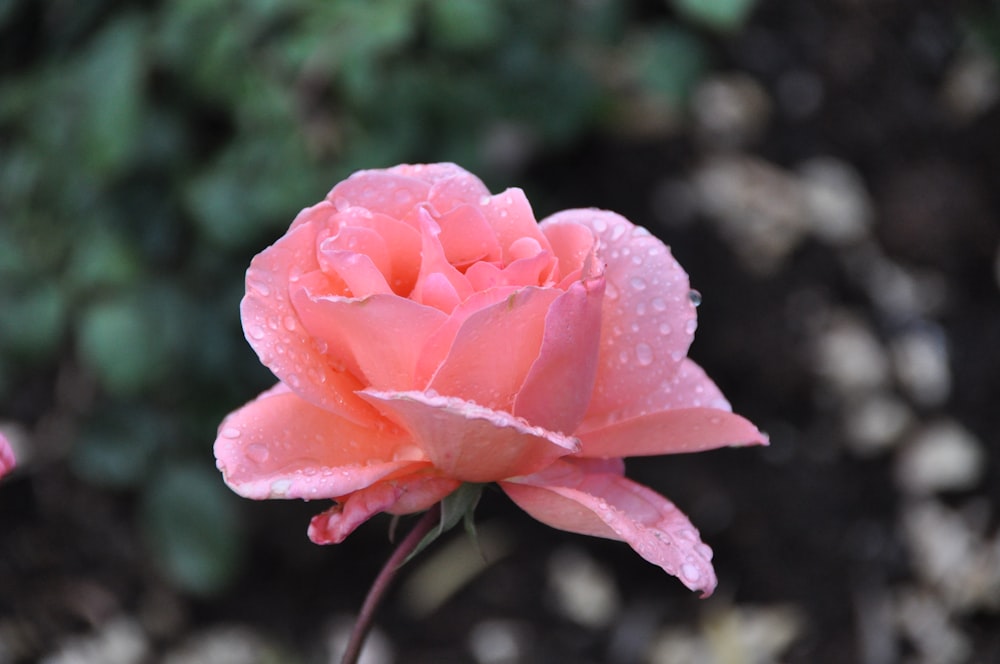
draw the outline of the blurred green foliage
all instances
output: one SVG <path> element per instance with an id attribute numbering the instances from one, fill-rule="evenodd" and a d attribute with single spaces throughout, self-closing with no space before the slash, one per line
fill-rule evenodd
<path id="1" fill-rule="evenodd" d="M 239 555 L 238 500 L 227 491 L 213 466 L 211 444 L 220 418 L 273 381 L 243 342 L 237 313 L 250 256 L 277 238 L 299 209 L 320 199 L 334 183 L 356 169 L 452 159 L 500 186 L 534 153 L 566 145 L 586 134 L 623 131 L 637 112 L 684 108 L 687 94 L 709 66 L 711 48 L 702 27 L 735 29 L 746 15 L 750 2 L 677 3 L 678 13 L 612 0 L 543 3 L 532 0 L 182 0 L 154 3 L 9 1 L 0 3 L 0 415 L 33 424 L 63 404 L 55 397 L 24 398 L 22 386 L 40 376 L 83 376 L 70 384 L 93 392 L 81 412 L 60 413 L 76 421 L 78 436 L 38 455 L 65 456 L 80 479 L 113 491 L 137 491 L 150 551 L 178 585 L 195 592 L 214 592 L 232 577 Z"/>

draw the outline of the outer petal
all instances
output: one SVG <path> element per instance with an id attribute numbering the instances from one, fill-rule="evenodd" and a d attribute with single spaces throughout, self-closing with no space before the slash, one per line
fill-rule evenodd
<path id="1" fill-rule="evenodd" d="M 541 223 L 546 230 L 552 225 L 571 223 L 581 224 L 591 229 L 599 238 L 598 256 L 606 265 L 605 277 L 607 281 L 602 326 L 600 359 L 595 388 L 585 426 L 594 429 L 609 421 L 656 410 L 661 399 L 656 395 L 662 383 L 673 375 L 690 345 L 696 325 L 695 309 L 689 298 L 689 283 L 687 275 L 663 244 L 644 229 L 613 213 L 599 210 L 569 210 L 552 215 Z"/>
<path id="2" fill-rule="evenodd" d="M 13 451 L 8 441 L 4 435 L 0 432 L 0 478 L 8 473 L 15 467 L 16 463 Z"/>
<path id="3" fill-rule="evenodd" d="M 316 228 L 313 222 L 301 224 L 253 259 L 246 275 L 247 292 L 241 303 L 241 315 L 247 340 L 265 366 L 306 400 L 334 413 L 358 422 L 368 422 L 373 414 L 370 407 L 353 394 L 361 386 L 355 377 L 346 373 L 321 353 L 312 334 L 305 331 L 298 314 L 292 305 L 289 287 L 300 279 L 302 274 L 319 269 L 315 248 Z"/>
<path id="4" fill-rule="evenodd" d="M 706 408 L 683 408 L 660 411 L 635 417 L 580 435 L 583 448 L 580 455 L 598 457 L 655 455 L 677 453 L 699 452 L 724 446 L 766 444 L 767 439 L 754 425 L 745 419 L 728 411 Z"/>
<path id="5" fill-rule="evenodd" d="M 360 379 L 380 389 L 406 389 L 411 387 L 419 354 L 431 334 L 447 320 L 447 315 L 437 309 L 394 295 L 378 294 L 362 299 L 315 295 L 305 286 L 292 291 L 293 303 L 304 328 L 312 338 L 322 343 L 328 356 L 344 363 L 348 369 L 358 373 Z"/>
<path id="6" fill-rule="evenodd" d="M 312 519 L 308 531 L 309 539 L 318 544 L 334 544 L 342 542 L 351 532 L 374 515 L 381 512 L 404 514 L 425 510 L 458 488 L 461 482 L 434 475 L 418 474 L 380 482 L 350 495 L 341 503 L 318 515 Z"/>
<path id="7" fill-rule="evenodd" d="M 574 532 L 625 541 L 644 558 L 676 576 L 690 589 L 701 591 L 703 597 L 710 595 L 717 583 L 711 560 L 712 550 L 700 540 L 698 533 L 687 517 L 669 501 L 652 490 L 598 466 L 571 460 L 560 460 L 539 474 L 500 483 L 505 492 L 523 509 L 540 521 L 553 527 Z"/>
<path id="8" fill-rule="evenodd" d="M 415 458 L 409 438 L 376 415 L 360 425 L 312 405 L 280 384 L 231 414 L 222 422 L 214 447 L 215 456 L 227 484 L 240 495 L 254 499 L 281 498 L 336 498 L 369 486 L 387 476 L 429 466 L 425 459 Z"/>
<path id="9" fill-rule="evenodd" d="M 399 219 L 405 219 L 417 205 L 426 201 L 430 187 L 430 183 L 420 178 L 399 172 L 379 170 L 367 170 L 357 172 L 335 186 L 327 195 L 327 200 L 339 208 L 358 206 Z"/>
<path id="10" fill-rule="evenodd" d="M 546 315 L 544 333 L 540 349 L 514 402 L 513 414 L 534 424 L 555 431 L 570 433 L 577 428 L 589 405 L 597 369 L 602 303 L 604 288 L 603 278 L 587 282 L 576 282 L 553 302 Z"/>
<path id="11" fill-rule="evenodd" d="M 539 352 L 545 331 L 547 313 L 552 305 L 564 293 L 555 289 L 524 288 L 510 294 L 506 299 L 490 305 L 470 315 L 461 325 L 450 347 L 448 354 L 432 378 L 429 387 L 442 394 L 463 398 L 491 408 L 510 412 L 515 398 Z"/>
<path id="12" fill-rule="evenodd" d="M 579 451 L 579 442 L 575 439 L 531 425 L 505 412 L 493 410 L 459 398 L 421 392 L 383 392 L 365 389 L 360 394 L 407 431 L 433 464 L 444 475 L 466 482 L 490 482 L 509 477 L 533 473 L 545 467 L 559 457 Z"/>

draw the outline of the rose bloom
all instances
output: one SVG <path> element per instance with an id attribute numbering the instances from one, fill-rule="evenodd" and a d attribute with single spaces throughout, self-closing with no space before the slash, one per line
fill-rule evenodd
<path id="1" fill-rule="evenodd" d="M 2 477 L 11 471 L 15 467 L 16 463 L 12 448 L 4 435 L 0 432 L 0 477 Z"/>
<path id="2" fill-rule="evenodd" d="M 497 482 L 510 498 L 533 517 L 557 529 L 628 542 L 638 554 L 707 596 L 716 586 L 710 551 L 688 519 L 668 499 L 624 477 L 623 457 L 700 451 L 722 446 L 763 443 L 766 439 L 750 422 L 734 414 L 715 384 L 686 355 L 697 323 L 686 274 L 659 239 L 615 213 L 592 209 L 565 210 L 537 223 L 523 191 L 513 188 L 493 196 L 475 176 L 450 163 L 361 171 L 335 186 L 323 202 L 301 211 L 283 237 L 254 258 L 247 273 L 241 320 L 249 343 L 280 382 L 223 420 L 213 449 L 228 486 L 246 498 L 334 499 L 335 505 L 312 519 L 308 534 L 315 543 L 338 543 L 376 513 L 406 514 L 426 510 L 465 483 Z"/>

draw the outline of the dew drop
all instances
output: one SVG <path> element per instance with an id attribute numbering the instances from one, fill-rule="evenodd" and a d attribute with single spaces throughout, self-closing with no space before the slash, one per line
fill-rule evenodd
<path id="1" fill-rule="evenodd" d="M 646 303 L 641 302 L 636 305 L 636 315 L 640 317 L 646 315 Z"/>
<path id="2" fill-rule="evenodd" d="M 292 484 L 292 480 L 288 479 L 275 480 L 271 485 L 271 494 L 274 496 L 284 496 L 291 488 Z"/>
<path id="3" fill-rule="evenodd" d="M 624 364 L 628 363 L 629 359 L 629 357 L 628 352 L 623 350 L 624 351 L 620 351 L 619 356 L 619 361 L 623 364 Z"/>
<path id="4" fill-rule="evenodd" d="M 265 330 L 261 326 L 257 325 L 252 325 L 247 328 L 247 332 L 250 337 L 255 340 L 259 340 L 263 339 L 266 335 Z"/>
<path id="5" fill-rule="evenodd" d="M 593 229 L 599 233 L 604 233 L 607 229 L 607 224 L 605 220 L 599 217 L 593 220 Z"/>
<path id="6" fill-rule="evenodd" d="M 701 293 L 697 290 L 691 289 L 688 295 L 690 302 L 696 307 L 700 306 L 702 302 L 702 297 Z"/>
<path id="7" fill-rule="evenodd" d="M 667 305 L 663 298 L 659 297 L 655 297 L 651 302 L 652 307 L 658 312 L 662 312 L 667 309 Z"/>
<path id="8" fill-rule="evenodd" d="M 689 319 L 685 324 L 685 332 L 688 334 L 694 334 L 697 328 L 697 321 L 694 319 Z"/>
<path id="9" fill-rule="evenodd" d="M 248 445 L 245 451 L 246 456 L 252 461 L 258 464 L 265 463 L 270 458 L 270 453 L 268 449 L 265 445 L 258 443 Z"/>
<path id="10" fill-rule="evenodd" d="M 293 373 L 288 375 L 285 382 L 293 389 L 297 389 L 301 387 L 301 379 L 297 374 Z"/>
<path id="11" fill-rule="evenodd" d="M 233 439 L 240 437 L 241 433 L 240 429 L 233 427 L 226 427 L 221 431 L 221 435 L 226 438 Z"/>
<path id="12" fill-rule="evenodd" d="M 694 563 L 684 563 L 681 567 L 681 574 L 685 580 L 693 583 L 699 580 L 701 576 L 699 568 Z"/>
<path id="13" fill-rule="evenodd" d="M 269 286 L 265 282 L 255 279 L 251 280 L 247 279 L 247 286 L 261 295 L 265 297 L 269 296 L 271 292 Z"/>
<path id="14" fill-rule="evenodd" d="M 296 329 L 297 325 L 296 319 L 292 316 L 286 316 L 283 320 L 284 328 L 289 331 L 293 331 Z"/>
<path id="15" fill-rule="evenodd" d="M 638 291 L 645 290 L 646 286 L 646 282 L 640 277 L 632 277 L 629 281 L 630 286 L 634 289 Z"/>
<path id="16" fill-rule="evenodd" d="M 633 265 L 637 266 L 641 266 L 643 260 L 641 256 L 637 255 L 635 255 L 631 257 L 631 261 Z"/>
<path id="17" fill-rule="evenodd" d="M 668 323 L 664 322 L 660 323 L 658 328 L 661 335 L 666 336 L 672 333 L 672 328 Z"/>
<path id="18" fill-rule="evenodd" d="M 643 366 L 649 366 L 654 361 L 654 354 L 652 348 L 647 344 L 643 343 L 639 343 L 635 350 L 638 363 Z"/>
<path id="19" fill-rule="evenodd" d="M 619 294 L 617 287 L 612 283 L 609 280 L 606 284 L 605 294 L 608 299 L 613 301 L 618 298 Z"/>
<path id="20" fill-rule="evenodd" d="M 616 224 L 612 231 L 611 238 L 612 241 L 617 240 L 622 237 L 626 231 L 626 228 L 624 224 Z"/>

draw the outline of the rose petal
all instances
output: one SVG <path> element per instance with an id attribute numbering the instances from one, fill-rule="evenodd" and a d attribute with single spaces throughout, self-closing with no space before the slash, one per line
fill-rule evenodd
<path id="1" fill-rule="evenodd" d="M 9 442 L 4 435 L 0 432 L 0 477 L 4 476 L 12 470 L 16 464 L 15 456 Z"/>
<path id="2" fill-rule="evenodd" d="M 360 386 L 356 378 L 337 367 L 319 351 L 313 334 L 305 331 L 297 311 L 292 305 L 289 290 L 309 272 L 320 274 L 314 244 L 317 230 L 314 221 L 301 224 L 253 259 L 246 275 L 247 289 L 240 308 L 246 338 L 261 360 L 277 377 L 295 390 L 299 395 L 320 407 L 357 422 L 368 422 L 372 416 L 371 407 L 353 394 Z"/>
<path id="3" fill-rule="evenodd" d="M 328 193 L 327 198 L 336 208 L 341 209 L 351 206 L 361 207 L 399 219 L 406 219 L 417 205 L 426 201 L 430 187 L 430 183 L 422 179 L 410 176 L 399 171 L 387 170 L 363 170 L 355 173 L 345 180 L 339 183 Z"/>
<path id="4" fill-rule="evenodd" d="M 416 364 L 422 348 L 431 334 L 447 320 L 447 316 L 437 309 L 394 295 L 374 295 L 360 300 L 333 296 L 325 297 L 314 295 L 304 287 L 292 291 L 292 300 L 304 327 L 312 338 L 325 345 L 325 352 L 328 357 L 343 363 L 349 370 L 360 372 L 359 378 L 367 384 L 380 389 L 407 389 L 413 385 Z"/>
<path id="5" fill-rule="evenodd" d="M 555 289 L 523 288 L 512 293 L 504 300 L 482 308 L 468 316 L 457 332 L 446 357 L 432 377 L 429 388 L 445 395 L 460 397 L 490 408 L 510 411 L 514 400 L 538 354 L 544 334 L 546 315 L 552 305 L 563 293 Z"/>
<path id="6" fill-rule="evenodd" d="M 254 499 L 281 498 L 334 498 L 356 491 L 392 474 L 430 466 L 425 460 L 415 455 L 412 441 L 390 424 L 376 417 L 363 424 L 357 424 L 315 406 L 301 398 L 280 383 L 227 417 L 220 426 L 214 449 L 218 465 L 228 485 L 241 496 Z"/>
<path id="7" fill-rule="evenodd" d="M 501 482 L 500 486 L 521 508 L 543 523 L 563 530 L 624 541 L 643 557 L 678 578 L 690 589 L 701 591 L 703 597 L 710 595 L 717 583 L 711 562 L 712 552 L 700 539 L 697 531 L 686 516 L 668 500 L 650 489 L 625 478 L 619 473 L 573 459 L 556 461 L 550 467 L 535 475 Z"/>
<path id="8" fill-rule="evenodd" d="M 536 472 L 557 458 L 577 451 L 580 447 L 575 439 L 528 424 L 506 412 L 496 411 L 459 398 L 421 392 L 385 392 L 368 389 L 359 394 L 409 433 L 437 469 L 445 475 L 466 482 L 489 482 L 508 477 Z"/>
<path id="9" fill-rule="evenodd" d="M 343 502 L 316 516 L 310 522 L 308 536 L 315 544 L 335 544 L 341 542 L 360 525 L 376 514 L 383 512 L 405 514 L 425 510 L 451 493 L 461 485 L 459 481 L 433 475 L 419 474 L 380 482 L 347 496 Z"/>
<path id="10" fill-rule="evenodd" d="M 606 264 L 605 277 L 607 281 L 602 328 L 601 349 L 594 395 L 587 415 L 586 426 L 596 428 L 606 422 L 652 411 L 660 401 L 657 391 L 665 380 L 669 380 L 684 357 L 691 342 L 696 324 L 695 309 L 689 298 L 690 287 L 687 275 L 663 244 L 644 229 L 613 213 L 599 210 L 569 210 L 552 215 L 541 223 L 548 233 L 550 226 L 569 223 L 581 224 L 591 229 L 599 239 L 598 257 Z"/>
<path id="11" fill-rule="evenodd" d="M 731 412 L 709 408 L 683 408 L 660 411 L 624 420 L 580 435 L 583 448 L 580 454 L 584 456 L 602 457 L 613 456 L 623 457 L 698 452 L 725 446 L 738 446 L 756 444 L 766 444 L 767 439 L 751 422 Z"/>
<path id="12" fill-rule="evenodd" d="M 480 179 L 471 173 L 452 164 L 443 164 L 447 167 L 455 167 L 450 172 L 446 169 L 439 172 L 440 176 L 435 179 L 428 194 L 428 200 L 432 208 L 440 215 L 445 215 L 458 207 L 470 204 L 478 205 L 481 198 L 490 195 L 488 188 L 484 185 Z"/>
<path id="13" fill-rule="evenodd" d="M 542 222 L 541 229 L 549 241 L 558 262 L 558 273 L 560 278 L 581 271 L 588 260 L 592 260 L 596 246 L 596 236 L 590 228 L 576 223 L 562 223 Z M 587 278 L 593 276 L 588 273 Z"/>
<path id="14" fill-rule="evenodd" d="M 525 238 L 535 239 L 543 250 L 551 251 L 551 247 L 536 221 L 534 214 L 522 190 L 518 188 L 512 188 L 493 196 L 485 196 L 480 199 L 481 210 L 487 221 L 493 228 L 503 252 L 503 264 L 511 263 L 510 247 L 516 242 Z"/>
<path id="15" fill-rule="evenodd" d="M 564 433 L 572 433 L 577 427 L 587 411 L 597 370 L 601 314 L 604 285 L 602 278 L 585 283 L 578 281 L 554 301 L 545 316 L 545 324 L 542 342 L 536 357 L 514 401 L 513 413 L 536 425 Z"/>
<path id="16" fill-rule="evenodd" d="M 459 303 L 471 295 L 473 291 L 466 277 L 449 262 L 439 238 L 440 228 L 425 208 L 421 208 L 418 212 L 422 241 L 420 273 L 410 297 L 416 301 L 431 306 L 437 306 L 447 314 Z M 445 281 L 451 288 L 443 288 Z"/>
<path id="17" fill-rule="evenodd" d="M 429 337 L 420 355 L 414 385 L 420 388 L 425 388 L 447 355 L 459 331 L 468 318 L 484 309 L 508 299 L 522 288 L 515 286 L 498 286 L 488 290 L 475 292 L 468 298 L 453 309 L 446 322 Z"/>
<path id="18" fill-rule="evenodd" d="M 355 298 L 362 298 L 376 294 L 388 294 L 392 293 L 384 275 L 370 256 L 353 252 L 328 250 L 323 253 L 324 268 L 333 271 L 342 280 L 348 291 L 344 296 Z"/>
<path id="19" fill-rule="evenodd" d="M 501 257 L 500 247 L 495 234 L 478 209 L 470 205 L 461 205 L 435 218 L 440 230 L 439 240 L 447 260 L 451 265 L 459 267 L 469 265 L 480 260 L 499 261 Z"/>

